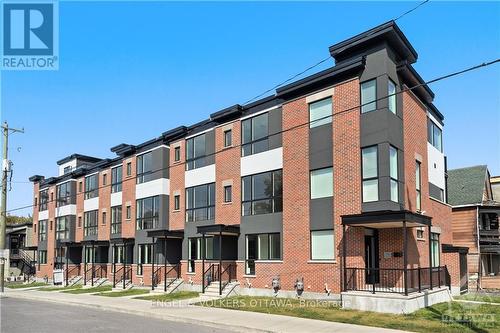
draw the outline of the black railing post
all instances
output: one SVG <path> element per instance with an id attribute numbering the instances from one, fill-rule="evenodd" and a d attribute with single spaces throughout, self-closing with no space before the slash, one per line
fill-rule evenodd
<path id="1" fill-rule="evenodd" d="M 152 261 L 151 272 L 152 290 L 154 290 L 155 284 L 155 277 L 154 279 L 155 273 L 154 269 L 155 257 L 155 239 L 153 236 L 152 241 Z"/>
<path id="2" fill-rule="evenodd" d="M 419 265 L 418 270 L 418 288 L 420 294 L 421 291 L 421 269 Z"/>
<path id="3" fill-rule="evenodd" d="M 342 232 L 343 232 L 342 236 L 343 248 L 342 252 L 343 278 L 343 291 L 347 291 L 347 277 L 346 258 L 347 245 L 346 243 L 347 239 L 346 238 L 346 227 L 344 223 L 342 226 Z"/>
<path id="4" fill-rule="evenodd" d="M 68 253 L 68 246 L 66 246 L 66 251 L 65 255 L 66 259 L 66 286 L 68 286 L 68 282 L 69 268 L 69 262 L 68 258 L 69 260 Z"/>
<path id="5" fill-rule="evenodd" d="M 429 225 L 428 227 L 428 231 L 429 249 L 429 271 L 430 277 L 429 275 L 430 281 L 430 290 L 434 289 L 433 288 L 432 275 L 432 265 L 433 267 L 432 258 L 432 250 L 431 231 L 431 225 Z"/>
<path id="6" fill-rule="evenodd" d="M 95 247 L 93 243 L 92 242 L 92 247 L 91 270 L 91 286 L 94 286 L 94 271 L 95 253 Z"/>
<path id="7" fill-rule="evenodd" d="M 83 246 L 84 258 L 84 285 L 86 285 L 86 280 L 87 264 L 87 249 L 85 245 Z"/>
<path id="8" fill-rule="evenodd" d="M 202 236 L 201 252 L 202 256 L 202 293 L 206 292 L 205 291 L 205 233 L 203 233 Z"/>
<path id="9" fill-rule="evenodd" d="M 113 244 L 112 249 L 112 257 L 113 263 L 112 261 L 113 279 L 113 288 L 117 287 L 116 286 L 116 260 L 117 262 L 116 244 Z"/>
<path id="10" fill-rule="evenodd" d="M 376 291 L 375 282 L 375 276 L 373 271 L 375 270 L 373 268 L 369 268 L 369 273 L 370 271 L 369 275 L 371 280 L 372 286 L 372 292 L 374 295 Z"/>
<path id="11" fill-rule="evenodd" d="M 408 278 L 407 274 L 408 254 L 408 249 L 407 230 L 406 221 L 403 221 L 404 244 L 404 272 L 403 270 L 404 276 L 403 274 L 404 282 L 404 288 L 405 296 L 409 295 L 408 294 Z"/>
<path id="12" fill-rule="evenodd" d="M 166 292 L 167 282 L 167 256 L 166 258 L 167 252 L 167 239 L 165 236 L 164 243 L 164 292 Z"/>
<path id="13" fill-rule="evenodd" d="M 441 270 L 439 265 L 438 267 L 438 288 L 442 287 L 441 286 Z"/>
<path id="14" fill-rule="evenodd" d="M 127 272 L 126 269 L 126 263 L 127 257 L 126 253 L 127 251 L 125 243 L 124 243 L 122 247 L 123 251 L 123 269 L 122 276 L 123 284 L 122 282 L 123 288 L 124 290 L 126 286 L 125 281 Z"/>
<path id="15" fill-rule="evenodd" d="M 218 271 L 219 281 L 219 295 L 222 295 L 222 255 L 222 231 L 220 231 L 219 236 L 219 267 Z"/>

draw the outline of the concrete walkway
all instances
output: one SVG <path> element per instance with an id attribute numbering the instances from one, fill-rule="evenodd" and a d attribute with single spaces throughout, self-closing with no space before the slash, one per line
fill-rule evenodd
<path id="1" fill-rule="evenodd" d="M 377 333 L 404 332 L 402 331 L 324 321 L 291 317 L 225 309 L 213 308 L 190 305 L 191 301 L 187 300 L 176 302 L 164 303 L 126 298 L 103 297 L 85 294 L 72 294 L 55 292 L 8 290 L 1 297 L 8 297 L 42 301 L 95 308 L 103 310 L 134 314 L 146 317 L 195 324 L 241 332 L 288 332 L 293 333 L 316 332 L 369 333 Z"/>

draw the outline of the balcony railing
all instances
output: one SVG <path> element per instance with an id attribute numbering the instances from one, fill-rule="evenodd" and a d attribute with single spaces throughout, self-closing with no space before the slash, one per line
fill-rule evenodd
<path id="1" fill-rule="evenodd" d="M 405 274 L 405 269 L 401 268 L 346 268 L 346 280 L 345 287 L 346 291 L 362 291 L 374 293 L 392 293 L 405 294 L 424 291 L 445 286 L 450 287 L 450 281 L 448 271 L 446 266 L 428 268 L 408 268 Z"/>

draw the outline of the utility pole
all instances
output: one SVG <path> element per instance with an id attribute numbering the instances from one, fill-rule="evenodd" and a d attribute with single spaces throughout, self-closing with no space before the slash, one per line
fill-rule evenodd
<path id="1" fill-rule="evenodd" d="M 5 266 L 5 262 L 8 257 L 6 254 L 8 250 L 6 250 L 5 245 L 6 216 L 7 204 L 7 184 L 8 174 L 10 171 L 10 162 L 8 159 L 8 138 L 9 134 L 17 132 L 24 133 L 24 129 L 20 129 L 9 128 L 7 122 L 3 122 L 5 123 L 1 126 L 3 134 L 2 166 L 1 192 L 0 213 L 0 292 L 4 293 L 4 288 L 5 278 L 4 274 Z"/>

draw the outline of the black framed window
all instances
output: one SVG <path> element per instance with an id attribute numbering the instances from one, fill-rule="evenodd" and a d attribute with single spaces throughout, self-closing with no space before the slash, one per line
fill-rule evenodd
<path id="1" fill-rule="evenodd" d="M 105 225 L 106 223 L 107 218 L 107 214 L 106 212 L 102 212 L 102 217 L 101 221 L 102 225 Z"/>
<path id="2" fill-rule="evenodd" d="M 127 206 L 126 209 L 126 219 L 131 219 L 131 206 Z"/>
<path id="3" fill-rule="evenodd" d="M 242 177 L 242 216 L 273 213 L 282 211 L 282 169 L 278 170 Z"/>
<path id="4" fill-rule="evenodd" d="M 65 168 L 64 166 L 63 173 L 64 174 L 66 174 L 71 172 L 72 170 L 72 166 L 66 166 Z"/>
<path id="5" fill-rule="evenodd" d="M 111 191 L 112 193 L 121 192 L 122 190 L 122 166 L 118 166 L 116 167 L 111 169 Z"/>
<path id="6" fill-rule="evenodd" d="M 440 264 L 440 257 L 439 248 L 440 250 L 439 241 L 439 236 L 441 236 L 437 233 L 431 233 L 430 236 L 431 247 L 431 251 L 432 267 L 438 267 Z"/>
<path id="7" fill-rule="evenodd" d="M 94 211 L 89 211 L 84 213 L 84 236 L 97 235 L 98 229 L 98 210 L 92 210 Z"/>
<path id="8" fill-rule="evenodd" d="M 242 121 L 242 156 L 247 156 L 255 154 L 269 150 L 269 125 L 268 112 L 263 114 L 259 115 Z"/>
<path id="9" fill-rule="evenodd" d="M 159 219 L 159 196 L 147 197 L 149 198 L 138 199 L 136 202 L 136 225 L 138 230 L 153 229 L 158 227 Z"/>
<path id="10" fill-rule="evenodd" d="M 89 176 L 85 177 L 85 199 L 90 199 L 96 197 L 98 197 L 98 174 L 96 174 Z"/>
<path id="11" fill-rule="evenodd" d="M 232 144 L 232 131 L 233 130 L 229 129 L 225 131 L 224 132 L 224 147 L 230 147 Z"/>
<path id="12" fill-rule="evenodd" d="M 69 181 L 62 184 L 56 186 L 56 207 L 59 207 L 67 205 L 71 203 L 71 181 L 70 183 Z"/>
<path id="13" fill-rule="evenodd" d="M 122 215 L 122 206 L 113 206 L 115 207 L 111 207 L 111 234 L 117 234 L 121 233 Z"/>
<path id="14" fill-rule="evenodd" d="M 398 168 L 398 151 L 395 147 L 391 146 L 389 147 L 390 171 L 390 193 L 391 201 L 398 202 L 399 202 Z"/>
<path id="15" fill-rule="evenodd" d="M 47 251 L 45 250 L 39 250 L 38 253 L 38 263 L 41 264 L 47 264 Z"/>
<path id="16" fill-rule="evenodd" d="M 281 260 L 281 238 L 279 233 L 265 233 L 263 234 L 252 234 L 246 236 L 246 257 L 245 274 L 255 275 L 255 260 Z"/>
<path id="17" fill-rule="evenodd" d="M 39 241 L 45 241 L 47 238 L 47 220 L 40 220 L 39 223 L 38 233 L 39 237 Z"/>
<path id="18" fill-rule="evenodd" d="M 47 210 L 48 206 L 48 201 L 49 197 L 48 193 L 48 189 L 46 189 L 39 192 L 39 198 L 40 196 L 39 203 L 40 203 L 38 207 L 39 211 L 43 211 Z"/>
<path id="19" fill-rule="evenodd" d="M 377 104 L 376 101 L 376 80 L 375 79 L 361 83 L 361 113 L 364 113 L 377 110 L 376 109 Z"/>
<path id="20" fill-rule="evenodd" d="M 230 185 L 226 185 L 228 186 L 224 186 L 224 202 L 227 203 L 232 202 L 232 186 Z"/>
<path id="21" fill-rule="evenodd" d="M 195 262 L 202 259 L 202 243 L 203 239 L 200 237 L 196 237 L 192 238 L 188 238 L 188 272 L 191 273 L 195 272 L 195 266 L 196 268 Z M 205 259 L 209 260 L 213 260 L 215 258 L 214 251 L 214 237 L 205 237 Z"/>
<path id="22" fill-rule="evenodd" d="M 64 217 L 60 217 L 56 218 L 56 239 L 58 240 L 69 239 L 69 224 L 70 222 L 68 217 L 66 216 L 62 216 Z"/>
<path id="23" fill-rule="evenodd" d="M 334 229 L 328 229 L 326 230 L 321 230 L 311 231 L 311 236 L 310 240 L 311 244 L 311 260 L 334 260 L 335 256 Z"/>
<path id="24" fill-rule="evenodd" d="M 314 102 L 309 104 L 309 127 L 312 128 L 331 123 L 332 121 L 332 98 L 330 97 L 325 99 Z"/>
<path id="25" fill-rule="evenodd" d="M 393 81 L 389 79 L 388 82 L 388 107 L 389 111 L 395 114 L 396 114 L 397 106 L 396 89 L 396 85 Z"/>
<path id="26" fill-rule="evenodd" d="M 186 170 L 190 170 L 206 166 L 207 165 L 206 150 L 206 134 L 202 134 L 195 137 L 186 140 Z"/>
<path id="27" fill-rule="evenodd" d="M 79 181 L 78 187 L 78 191 L 79 193 L 83 192 L 83 182 L 81 181 Z"/>
<path id="28" fill-rule="evenodd" d="M 180 210 L 180 195 L 174 195 L 174 210 Z"/>
<path id="29" fill-rule="evenodd" d="M 103 186 L 107 185 L 107 174 L 103 174 L 102 177 L 103 182 L 102 184 Z"/>
<path id="30" fill-rule="evenodd" d="M 186 221 L 189 222 L 207 220 L 213 219 L 215 216 L 215 183 L 209 183 L 211 184 L 206 184 L 188 188 L 186 188 Z"/>
<path id="31" fill-rule="evenodd" d="M 442 131 L 434 122 L 429 119 L 428 120 L 428 142 L 437 149 L 441 152 L 443 151 L 442 142 Z"/>
<path id="32" fill-rule="evenodd" d="M 142 276 L 143 272 L 143 264 L 150 264 L 152 263 L 152 259 L 153 245 L 151 244 L 139 244 L 138 249 L 138 259 L 137 274 Z"/>
<path id="33" fill-rule="evenodd" d="M 132 168 L 131 162 L 128 162 L 126 166 L 126 168 L 127 176 L 131 176 Z"/>
<path id="34" fill-rule="evenodd" d="M 174 161 L 180 161 L 180 158 L 181 150 L 180 146 L 174 148 Z"/>
<path id="35" fill-rule="evenodd" d="M 82 226 L 82 218 L 80 215 L 78 218 L 78 228 L 81 228 Z"/>
<path id="36" fill-rule="evenodd" d="M 378 201 L 379 196 L 378 194 L 379 190 L 378 189 L 379 185 L 378 176 L 378 146 L 370 146 L 362 149 L 362 194 L 363 202 L 367 202 Z"/>
<path id="37" fill-rule="evenodd" d="M 136 180 L 137 184 L 143 183 L 152 180 L 153 176 L 153 156 L 152 152 L 150 152 L 137 156 L 137 158 L 136 163 L 137 161 L 136 169 L 137 175 Z"/>

